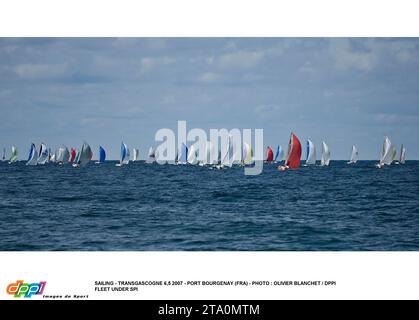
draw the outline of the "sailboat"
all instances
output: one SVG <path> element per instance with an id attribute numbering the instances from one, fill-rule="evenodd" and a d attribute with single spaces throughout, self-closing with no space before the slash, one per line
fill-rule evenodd
<path id="1" fill-rule="evenodd" d="M 126 155 L 123 161 L 124 166 L 125 165 L 129 164 L 130 158 L 130 150 L 125 144 L 126 150 Z"/>
<path id="2" fill-rule="evenodd" d="M 232 165 L 240 165 L 242 162 L 242 148 L 241 143 L 237 142 L 237 139 L 234 139 L 234 136 L 231 136 L 232 147 L 231 154 L 232 154 L 231 161 Z"/>
<path id="3" fill-rule="evenodd" d="M 243 158 L 242 165 L 243 166 L 249 166 L 253 164 L 253 156 L 251 147 L 248 143 L 244 143 L 243 146 L 243 153 L 242 160 Z"/>
<path id="4" fill-rule="evenodd" d="M 187 162 L 192 165 L 197 165 L 198 163 L 197 151 L 195 149 L 194 145 L 192 145 L 189 150 L 188 155 Z"/>
<path id="5" fill-rule="evenodd" d="M 201 166 L 205 166 L 213 164 L 215 164 L 216 161 L 213 159 L 211 159 L 211 154 L 212 156 L 214 152 L 214 146 L 211 141 L 207 141 L 205 145 L 205 148 L 203 160 L 199 161 L 199 165 Z M 212 160 L 213 163 L 211 163 L 211 160 Z"/>
<path id="6" fill-rule="evenodd" d="M 62 165 L 70 161 L 70 153 L 67 147 L 63 145 L 61 147 L 60 146 L 56 152 L 55 158 L 55 162 L 59 164 L 60 165 Z"/>
<path id="7" fill-rule="evenodd" d="M 274 158 L 273 151 L 270 147 L 269 145 L 267 148 L 267 155 L 266 162 L 269 163 L 273 162 Z"/>
<path id="8" fill-rule="evenodd" d="M 134 147 L 133 152 L 133 160 L 132 160 L 133 162 L 138 161 L 139 161 L 139 149 L 135 149 Z"/>
<path id="9" fill-rule="evenodd" d="M 322 145 L 322 153 L 321 162 L 321 166 L 329 166 L 330 162 L 330 151 L 328 146 L 323 140 Z"/>
<path id="10" fill-rule="evenodd" d="M 400 164 L 405 164 L 406 158 L 406 149 L 402 143 L 400 154 L 400 161 L 399 159 Z"/>
<path id="11" fill-rule="evenodd" d="M 204 155 L 203 154 L 202 160 L 198 160 L 198 165 L 200 166 L 204 166 L 208 164 L 209 163 L 210 153 L 211 152 L 209 144 L 211 142 L 207 141 L 205 144 L 205 148 L 204 151 L 199 150 L 199 155 L 200 155 L 202 151 Z"/>
<path id="12" fill-rule="evenodd" d="M 75 160 L 76 155 L 76 151 L 73 147 L 72 149 L 71 147 L 70 156 L 69 162 L 74 162 Z"/>
<path id="13" fill-rule="evenodd" d="M 45 165 L 49 158 L 49 152 L 45 144 L 43 143 L 41 143 L 39 147 L 38 158 L 37 163 L 41 165 Z"/>
<path id="14" fill-rule="evenodd" d="M 119 167 L 121 166 L 129 163 L 129 150 L 125 143 L 122 142 L 121 145 L 121 151 L 120 158 L 120 162 L 115 165 Z"/>
<path id="15" fill-rule="evenodd" d="M 11 149 L 12 153 L 11 151 L 11 156 L 9 160 L 9 164 L 10 164 L 14 163 L 18 161 L 18 154 L 16 146 L 13 145 Z"/>
<path id="16" fill-rule="evenodd" d="M 215 145 L 210 141 L 208 141 L 207 144 L 207 154 L 208 160 L 207 164 L 210 165 L 217 165 L 219 162 L 219 152 L 215 149 Z"/>
<path id="17" fill-rule="evenodd" d="M 52 153 L 51 149 L 49 147 L 48 151 L 49 155 L 48 156 L 48 162 L 50 162 L 54 163 L 55 161 L 55 153 Z"/>
<path id="18" fill-rule="evenodd" d="M 224 155 L 220 158 L 222 159 L 220 165 L 216 166 L 217 169 L 221 169 L 225 167 L 229 167 L 231 168 L 233 164 L 232 160 L 233 150 L 232 137 L 233 136 L 229 135 L 225 151 L 224 150 Z"/>
<path id="19" fill-rule="evenodd" d="M 2 161 L 5 161 L 6 159 L 6 148 L 3 148 L 3 152 Z"/>
<path id="20" fill-rule="evenodd" d="M 179 154 L 178 159 L 178 160 L 177 164 L 182 165 L 187 164 L 188 154 L 188 150 L 187 146 L 183 143 L 182 143 Z"/>
<path id="21" fill-rule="evenodd" d="M 154 151 L 153 147 L 150 147 L 148 155 L 148 160 L 147 158 L 146 163 L 151 164 L 156 162 L 156 158 L 155 149 Z"/>
<path id="22" fill-rule="evenodd" d="M 391 142 L 387 136 L 385 136 L 381 153 L 380 162 L 377 164 L 376 165 L 377 168 L 382 168 L 386 165 L 390 165 L 392 162 L 393 155 L 392 146 Z"/>
<path id="23" fill-rule="evenodd" d="M 394 162 L 396 158 L 397 154 L 395 146 L 392 146 L 392 162 Z"/>
<path id="24" fill-rule="evenodd" d="M 316 151 L 314 143 L 309 139 L 307 139 L 307 155 L 305 163 L 306 167 L 308 165 L 315 165 L 316 163 Z"/>
<path id="25" fill-rule="evenodd" d="M 78 154 L 76 158 L 77 158 L 77 161 L 72 165 L 75 167 L 83 167 L 87 165 L 91 160 L 93 156 L 93 153 L 88 143 L 86 142 L 84 142 L 80 152 Z"/>
<path id="26" fill-rule="evenodd" d="M 275 156 L 274 162 L 277 163 L 282 161 L 283 157 L 283 150 L 281 146 L 279 145 L 278 145 Z"/>
<path id="27" fill-rule="evenodd" d="M 106 153 L 103 147 L 101 146 L 99 146 L 99 158 L 97 162 L 94 163 L 96 164 L 100 164 L 105 162 L 106 157 Z"/>
<path id="28" fill-rule="evenodd" d="M 63 149 L 62 161 L 61 159 L 62 164 L 64 164 L 70 162 L 70 153 L 67 147 L 63 145 L 62 147 L 64 150 Z"/>
<path id="29" fill-rule="evenodd" d="M 37 149 L 34 143 L 32 143 L 30 149 L 28 159 L 26 165 L 37 165 L 38 158 L 38 154 Z"/>
<path id="30" fill-rule="evenodd" d="M 289 141 L 287 154 L 284 166 L 279 166 L 278 169 L 282 171 L 286 170 L 289 168 L 296 169 L 300 166 L 302 150 L 301 144 L 297 136 L 293 133 L 291 133 L 290 139 Z"/>
<path id="31" fill-rule="evenodd" d="M 72 166 L 73 164 L 73 167 L 77 167 L 79 165 L 77 164 L 80 158 L 80 150 L 74 150 L 76 153 Z"/>
<path id="32" fill-rule="evenodd" d="M 351 150 L 351 154 L 350 159 L 347 163 L 348 164 L 356 164 L 358 160 L 358 151 L 355 145 L 353 145 Z"/>

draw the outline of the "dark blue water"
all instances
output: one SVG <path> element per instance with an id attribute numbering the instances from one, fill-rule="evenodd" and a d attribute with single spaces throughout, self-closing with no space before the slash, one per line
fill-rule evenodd
<path id="1" fill-rule="evenodd" d="M 52 165 L 28 167 L 22 162 L 15 165 L 0 162 L 0 250 L 419 250 L 419 161 L 410 161 L 405 165 L 394 165 L 381 170 L 374 168 L 374 162 L 360 162 L 354 166 L 348 166 L 345 162 L 333 161 L 330 167 L 302 167 L 296 171 L 279 172 L 274 165 L 266 165 L 260 176 L 245 176 L 240 168 L 219 171 L 195 166 L 148 165 L 142 162 L 118 168 L 112 161 L 100 166 L 90 164 L 82 170 L 67 166 L 60 167 Z"/>

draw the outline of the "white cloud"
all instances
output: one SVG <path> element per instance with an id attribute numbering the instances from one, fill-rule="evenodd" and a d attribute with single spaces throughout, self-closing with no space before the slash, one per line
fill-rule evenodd
<path id="1" fill-rule="evenodd" d="M 63 75 L 67 72 L 68 67 L 66 63 L 62 64 L 25 64 L 17 65 L 14 70 L 17 75 L 22 78 L 29 79 L 41 79 L 52 78 Z"/>

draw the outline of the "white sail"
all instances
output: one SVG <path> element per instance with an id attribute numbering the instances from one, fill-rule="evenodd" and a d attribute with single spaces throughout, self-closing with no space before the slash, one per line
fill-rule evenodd
<path id="1" fill-rule="evenodd" d="M 146 162 L 147 163 L 151 164 L 152 163 L 156 162 L 155 152 L 153 148 L 154 147 L 150 147 L 148 155 L 148 158 Z"/>
<path id="2" fill-rule="evenodd" d="M 400 164 L 405 164 L 406 158 L 406 149 L 403 145 L 402 143 L 400 154 Z"/>
<path id="3" fill-rule="evenodd" d="M 330 151 L 328 146 L 323 140 L 322 145 L 322 153 L 321 162 L 321 166 L 328 166 L 330 163 Z"/>
<path id="4" fill-rule="evenodd" d="M 243 160 L 243 164 L 246 165 L 252 165 L 253 163 L 252 155 L 252 151 L 251 147 L 248 143 L 244 143 L 243 148 L 243 157 L 242 155 Z"/>
<path id="5" fill-rule="evenodd" d="M 395 146 L 393 144 L 392 149 L 392 162 L 394 162 L 396 158 L 397 153 L 396 150 Z"/>
<path id="6" fill-rule="evenodd" d="M 232 167 L 232 159 L 233 151 L 232 138 L 230 134 L 228 137 L 228 141 L 226 147 L 226 148 L 222 157 L 221 164 L 223 166 Z"/>
<path id="7" fill-rule="evenodd" d="M 37 163 L 41 165 L 43 165 L 48 161 L 49 157 L 49 153 L 47 148 L 45 144 L 43 143 L 41 143 L 39 148 L 38 159 Z"/>
<path id="8" fill-rule="evenodd" d="M 122 164 L 127 165 L 125 164 L 129 164 L 130 158 L 130 149 L 125 145 L 127 144 L 124 144 L 126 151 L 125 155 L 122 160 Z"/>
<path id="9" fill-rule="evenodd" d="M 207 141 L 205 147 L 204 156 L 202 160 L 200 160 L 200 165 L 204 166 L 207 165 L 214 165 L 218 163 L 217 155 L 214 144 L 210 141 Z"/>
<path id="10" fill-rule="evenodd" d="M 307 156 L 305 164 L 308 165 L 315 165 L 316 163 L 316 151 L 314 143 L 309 139 L 307 139 Z"/>
<path id="11" fill-rule="evenodd" d="M 56 149 L 55 154 L 55 161 L 58 163 L 62 163 L 62 159 L 64 154 L 64 151 L 62 147 L 58 147 L 60 148 Z"/>
<path id="12" fill-rule="evenodd" d="M 200 165 L 203 166 L 210 164 L 211 148 L 211 142 L 209 141 L 207 141 L 205 145 L 205 147 L 202 159 L 200 159 Z"/>
<path id="13" fill-rule="evenodd" d="M 133 161 L 138 161 L 139 159 L 139 149 L 135 149 L 134 147 L 133 152 L 133 160 L 131 161 L 135 162 Z"/>
<path id="14" fill-rule="evenodd" d="M 87 165 L 90 161 L 92 159 L 93 153 L 89 145 L 85 141 L 84 143 L 81 150 L 79 154 L 79 158 L 77 162 L 77 164 L 79 167 L 83 167 Z"/>
<path id="15" fill-rule="evenodd" d="M 30 150 L 29 156 L 26 165 L 31 165 L 29 166 L 37 165 L 38 158 L 38 154 L 37 149 L 34 143 L 32 143 Z"/>
<path id="16" fill-rule="evenodd" d="M 241 163 L 242 163 L 242 148 L 241 141 L 234 140 L 232 136 L 232 144 L 233 152 L 231 161 L 233 165 L 237 165 Z"/>
<path id="17" fill-rule="evenodd" d="M 9 160 L 9 164 L 10 164 L 14 163 L 18 161 L 18 152 L 16 146 L 13 145 L 11 149 L 12 149 L 11 156 Z"/>
<path id="18" fill-rule="evenodd" d="M 197 152 L 196 151 L 194 145 L 192 145 L 189 149 L 188 154 L 188 156 L 187 160 L 189 164 L 194 165 L 198 164 Z"/>
<path id="19" fill-rule="evenodd" d="M 73 166 L 76 167 L 78 166 L 78 164 L 80 157 L 80 150 L 76 150 L 76 155 L 73 162 Z"/>
<path id="20" fill-rule="evenodd" d="M 70 154 L 68 149 L 66 146 L 62 145 L 61 148 L 60 146 L 56 152 L 55 161 L 60 164 L 64 164 L 70 161 Z"/>
<path id="21" fill-rule="evenodd" d="M 355 145 L 353 145 L 351 151 L 350 162 L 349 160 L 348 164 L 355 164 L 358 160 L 358 151 Z"/>
<path id="22" fill-rule="evenodd" d="M 391 142 L 387 136 L 385 136 L 381 153 L 380 163 L 378 164 L 383 165 L 389 165 L 392 163 L 393 157 L 393 153 L 392 146 Z"/>
<path id="23" fill-rule="evenodd" d="M 56 161 L 55 160 L 55 156 L 52 152 L 50 147 L 49 149 L 48 147 L 48 158 L 47 163 L 52 162 Z M 54 159 L 53 156 L 53 154 L 54 155 Z"/>

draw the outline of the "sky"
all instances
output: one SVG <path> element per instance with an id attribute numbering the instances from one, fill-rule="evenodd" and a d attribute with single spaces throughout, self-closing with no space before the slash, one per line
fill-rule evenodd
<path id="1" fill-rule="evenodd" d="M 275 148 L 279 144 L 286 148 L 291 130 L 304 142 L 310 137 L 318 149 L 318 159 L 323 139 L 329 145 L 332 159 L 348 159 L 353 143 L 358 147 L 360 159 L 378 159 L 385 134 L 399 150 L 401 143 L 407 146 L 407 159 L 419 159 L 419 38 L 403 38 L 0 38 L 0 148 L 6 147 L 9 155 L 11 144 L 17 145 L 20 159 L 26 159 L 32 142 L 37 144 L 44 142 L 53 149 L 62 145 L 80 147 L 85 140 L 91 145 L 96 159 L 99 144 L 105 148 L 110 159 L 118 159 L 122 139 L 131 148 L 140 148 L 141 159 L 146 157 L 149 147 L 159 145 L 154 140 L 155 132 L 161 128 L 177 129 L 177 120 L 186 120 L 188 128 L 228 128 L 264 128 L 264 144 Z"/>

